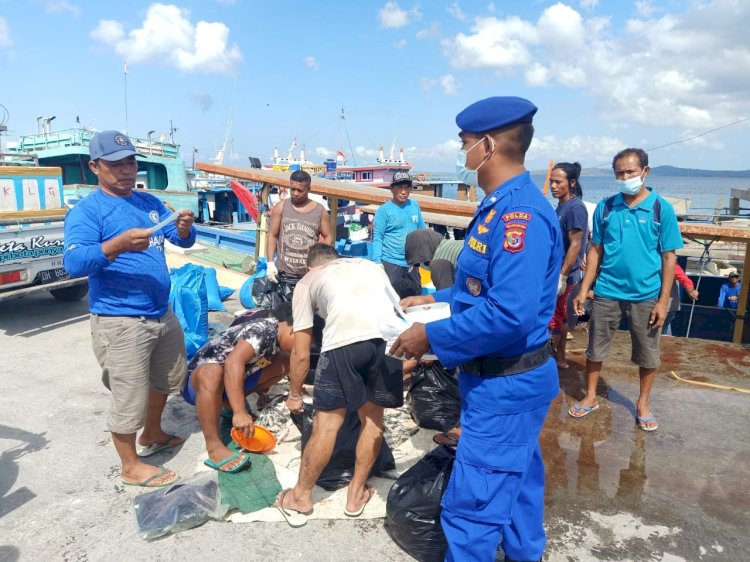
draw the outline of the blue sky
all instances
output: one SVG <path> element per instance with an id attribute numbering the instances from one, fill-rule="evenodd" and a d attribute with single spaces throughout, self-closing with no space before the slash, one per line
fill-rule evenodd
<path id="1" fill-rule="evenodd" d="M 400 146 L 417 169 L 452 170 L 458 145 L 454 115 L 469 103 L 493 95 L 519 95 L 534 101 L 540 108 L 535 121 L 536 135 L 526 163 L 530 169 L 546 168 L 548 161 L 579 161 L 586 167 L 608 163 L 615 152 L 626 146 L 656 147 L 750 117 L 750 2 L 743 0 L 575 0 L 555 2 L 537 0 L 453 1 L 260 2 L 256 0 L 212 0 L 171 2 L 70 0 L 0 0 L 0 103 L 9 110 L 9 138 L 36 131 L 36 117 L 56 115 L 56 128 L 72 127 L 78 115 L 82 124 L 97 129 L 125 129 L 123 61 L 127 61 L 128 134 L 144 138 L 149 129 L 168 136 L 171 119 L 186 162 L 196 147 L 198 160 L 211 158 L 222 141 L 231 112 L 230 152 L 225 163 L 245 166 L 250 154 L 268 162 L 276 144 L 284 154 L 295 136 L 310 160 L 321 161 L 342 146 L 349 159 L 361 164 L 373 162 L 379 144 Z M 694 140 L 651 152 L 652 165 L 666 164 L 707 169 L 748 169 L 749 120 Z M 347 115 L 348 140 L 339 116 L 343 104 Z"/>

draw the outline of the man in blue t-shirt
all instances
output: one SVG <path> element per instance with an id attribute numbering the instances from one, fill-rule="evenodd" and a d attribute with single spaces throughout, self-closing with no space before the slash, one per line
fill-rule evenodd
<path id="1" fill-rule="evenodd" d="M 739 273 L 733 272 L 728 277 L 728 283 L 723 284 L 720 290 L 717 306 L 721 308 L 727 308 L 731 310 L 737 310 L 741 288 L 740 278 Z"/>
<path id="2" fill-rule="evenodd" d="M 66 216 L 64 266 L 72 277 L 89 276 L 92 347 L 102 370 L 102 381 L 111 392 L 111 405 L 107 420 L 107 426 L 122 464 L 121 476 L 123 484 L 147 487 L 167 486 L 179 478 L 173 471 L 144 463 L 140 459 L 163 449 L 180 445 L 185 439 L 166 433 L 161 426 L 161 417 L 168 395 L 182 390 L 186 373 L 186 353 L 183 332 L 177 319 L 169 309 L 170 277 L 164 254 L 164 240 L 182 247 L 191 247 L 195 240 L 193 211 L 180 211 L 176 219 L 161 228 L 154 228 L 172 215 L 162 202 L 154 196 L 134 190 L 138 166 L 135 156 L 139 156 L 129 138 L 116 131 L 104 131 L 91 138 L 89 168 L 97 176 L 99 187 L 78 203 Z M 136 433 L 143 429 L 136 445 Z"/>
<path id="3" fill-rule="evenodd" d="M 410 269 L 405 257 L 405 246 L 406 236 L 415 230 L 426 227 L 418 203 L 409 199 L 412 187 L 412 179 L 407 171 L 399 171 L 394 174 L 391 186 L 392 199 L 381 206 L 375 213 L 373 236 L 373 261 L 383 266 L 392 285 L 401 298 L 421 294 L 421 283 L 418 270 L 414 268 Z"/>
<path id="4" fill-rule="evenodd" d="M 571 416 L 581 418 L 599 408 L 596 389 L 602 365 L 608 354 L 610 344 L 623 313 L 627 314 L 632 344 L 631 360 L 639 365 L 640 395 L 636 404 L 636 419 L 639 429 L 653 432 L 658 426 L 649 406 L 649 397 L 659 362 L 659 336 L 666 317 L 674 277 L 675 251 L 684 246 L 673 207 L 644 184 L 649 171 L 648 156 L 642 149 L 628 148 L 618 153 L 613 160 L 613 168 L 619 193 L 598 204 L 594 214 L 591 246 L 588 252 L 586 272 L 574 304 L 577 314 L 583 315 L 586 296 L 596 279 L 593 304 L 589 325 L 589 342 L 586 354 L 587 391 L 585 398 L 568 409 Z"/>

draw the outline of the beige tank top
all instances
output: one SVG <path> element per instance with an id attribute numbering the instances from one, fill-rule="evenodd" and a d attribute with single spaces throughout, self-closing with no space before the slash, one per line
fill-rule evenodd
<path id="1" fill-rule="evenodd" d="M 319 240 L 321 217 L 324 211 L 323 206 L 316 202 L 311 210 L 307 212 L 299 212 L 288 198 L 281 202 L 282 210 L 276 262 L 278 270 L 290 276 L 301 278 L 307 271 L 307 256 L 309 248 Z"/>

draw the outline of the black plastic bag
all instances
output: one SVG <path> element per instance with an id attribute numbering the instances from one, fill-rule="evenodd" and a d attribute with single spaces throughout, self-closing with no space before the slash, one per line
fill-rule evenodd
<path id="1" fill-rule="evenodd" d="M 142 538 L 151 540 L 202 525 L 210 519 L 221 520 L 228 511 L 228 507 L 220 502 L 220 492 L 216 474 L 212 472 L 201 472 L 192 479 L 179 482 L 169 487 L 142 494 L 133 498 L 133 503 L 138 535 Z"/>
<path id="2" fill-rule="evenodd" d="M 444 560 L 447 549 L 447 544 L 440 521 L 441 508 L 440 503 L 450 477 L 455 459 L 455 450 L 446 446 L 440 446 L 427 454 L 396 480 L 388 495 L 386 507 L 386 530 L 399 547 L 420 562 L 435 562 Z"/>
<path id="3" fill-rule="evenodd" d="M 257 308 L 270 309 L 274 309 L 279 304 L 285 300 L 282 295 L 279 283 L 272 281 L 267 277 L 259 277 L 254 280 L 252 287 L 252 298 L 254 303 Z"/>
<path id="4" fill-rule="evenodd" d="M 356 457 L 356 445 L 360 434 L 361 424 L 357 412 L 347 413 L 343 424 L 338 433 L 331 459 L 317 480 L 316 484 L 325 490 L 332 491 L 348 485 L 353 476 Z M 302 450 L 303 451 L 312 432 L 313 420 L 313 409 L 311 404 L 304 404 L 304 411 L 300 413 L 291 413 L 292 421 L 300 431 L 301 435 Z M 384 472 L 395 469 L 395 461 L 391 449 L 384 440 L 380 452 L 373 465 L 370 475 L 379 475 Z"/>
<path id="5" fill-rule="evenodd" d="M 427 365 L 420 365 L 412 374 L 412 385 L 408 394 L 410 411 L 416 423 L 423 428 L 446 431 L 459 425 L 461 402 L 457 379 L 457 371 L 447 369 L 437 362 Z"/>

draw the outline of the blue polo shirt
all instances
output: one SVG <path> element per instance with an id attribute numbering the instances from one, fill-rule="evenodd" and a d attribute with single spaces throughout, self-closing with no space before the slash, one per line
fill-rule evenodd
<path id="1" fill-rule="evenodd" d="M 612 300 L 640 302 L 657 298 L 661 290 L 662 252 L 672 251 L 684 247 L 674 210 L 671 204 L 648 188 L 651 193 L 635 207 L 628 207 L 621 193 L 616 195 L 609 215 L 604 218 L 606 200 L 599 202 L 594 213 L 592 241 L 604 247 L 600 272 L 594 290 L 595 295 Z M 656 222 L 652 209 L 658 197 L 661 205 L 660 224 Z"/>

